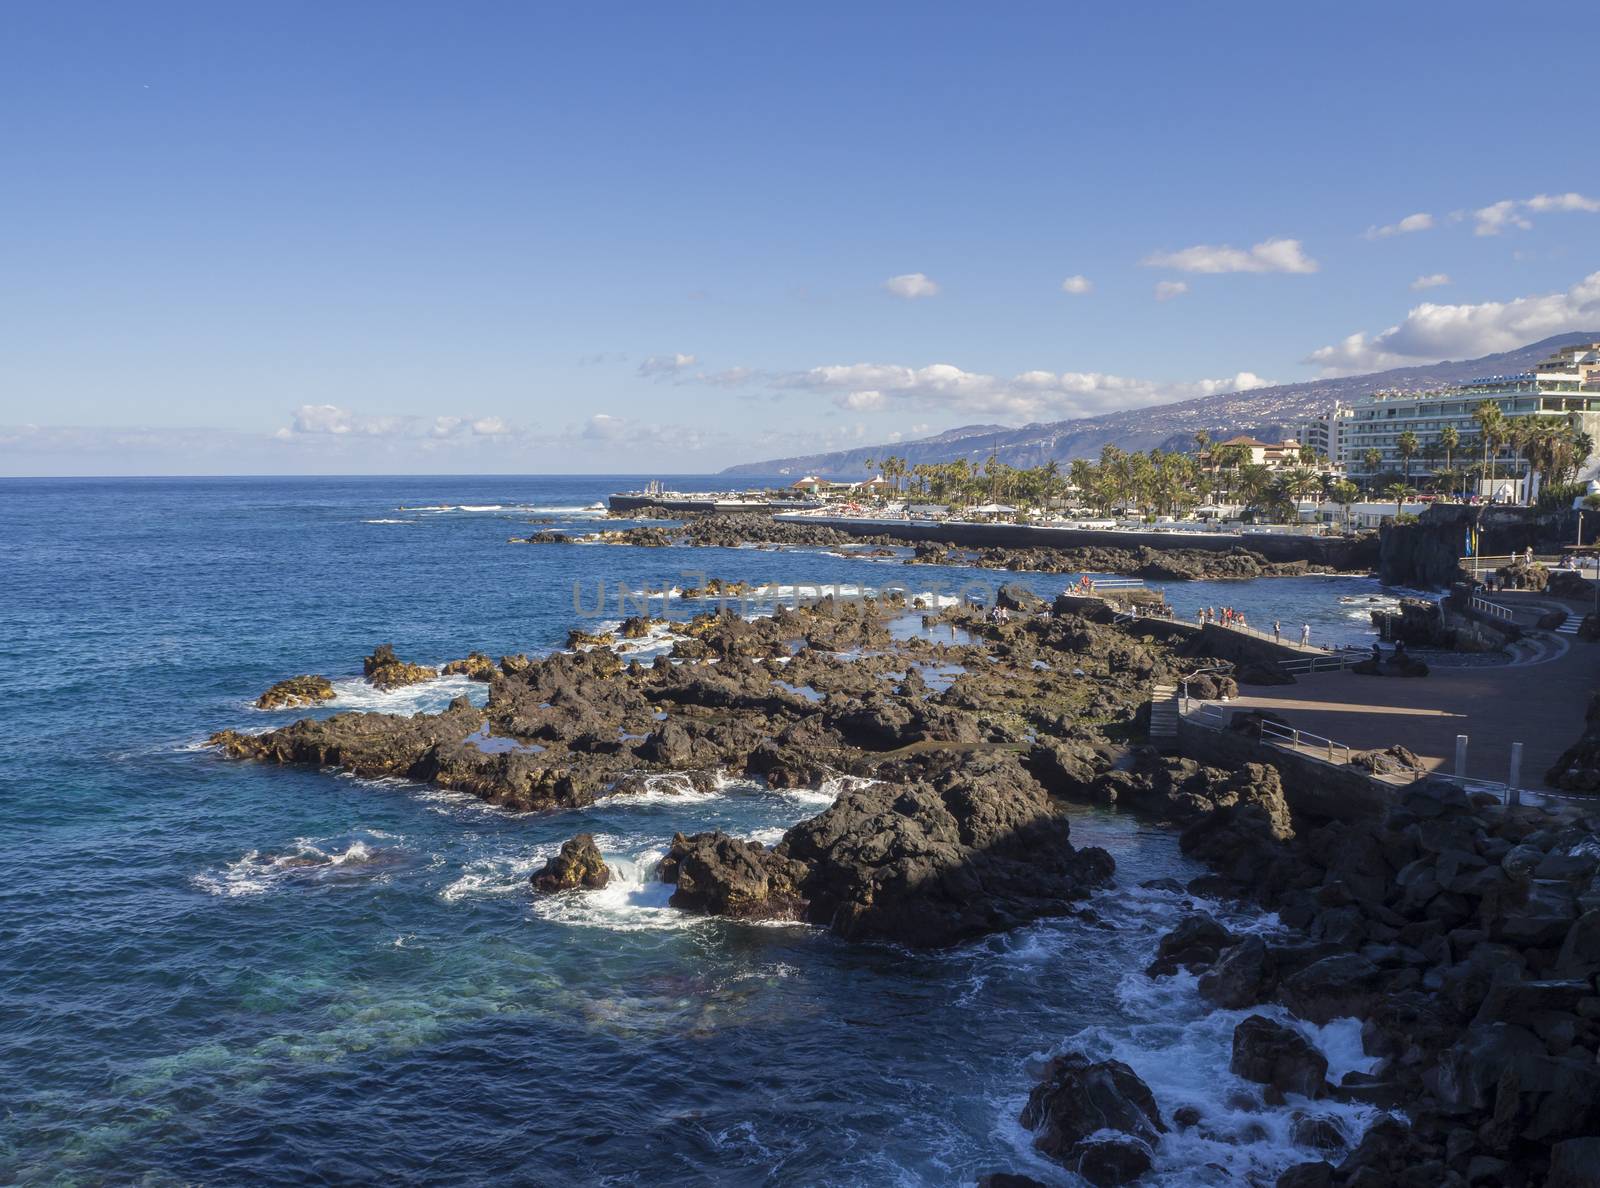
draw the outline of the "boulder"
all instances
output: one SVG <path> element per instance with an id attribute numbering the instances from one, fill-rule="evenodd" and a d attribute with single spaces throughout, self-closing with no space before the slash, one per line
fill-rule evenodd
<path id="1" fill-rule="evenodd" d="M 1026 586 L 1016 583 L 1005 583 L 997 591 L 995 603 L 997 607 L 1027 614 L 1041 613 L 1050 609 L 1050 605 Z"/>
<path id="2" fill-rule="evenodd" d="M 1214 965 L 1200 977 L 1198 989 L 1202 997 L 1223 1009 L 1241 1009 L 1261 1001 L 1269 986 L 1272 963 L 1267 945 L 1261 937 L 1251 935 L 1223 951 Z"/>
<path id="3" fill-rule="evenodd" d="M 1124 1136 L 1153 1146 L 1167 1130 L 1149 1088 L 1126 1064 L 1113 1060 L 1094 1062 L 1084 1053 L 1074 1052 L 1052 1058 L 1039 1084 L 1032 1089 L 1020 1119 L 1024 1127 L 1035 1133 L 1034 1147 L 1072 1169 L 1089 1138 Z M 1107 1154 L 1090 1161 L 1096 1165 L 1116 1163 L 1122 1155 Z"/>
<path id="4" fill-rule="evenodd" d="M 799 885 L 806 872 L 804 865 L 769 851 L 758 843 L 734 838 L 718 831 L 687 836 L 677 834 L 659 868 L 660 879 L 677 885 L 668 903 L 674 908 L 695 913 L 759 919 L 800 919 L 807 903 Z"/>
<path id="5" fill-rule="evenodd" d="M 323 676 L 307 674 L 296 676 L 277 682 L 259 696 L 255 703 L 257 709 L 268 710 L 305 707 L 335 698 L 335 692 L 329 680 Z"/>
<path id="6" fill-rule="evenodd" d="M 1230 1070 L 1245 1079 L 1268 1085 L 1280 1094 L 1296 1093 L 1312 1099 L 1324 1096 L 1328 1061 L 1300 1032 L 1272 1021 L 1261 1015 L 1251 1015 L 1236 1026 L 1234 1033 Z"/>
<path id="7" fill-rule="evenodd" d="M 1212 965 L 1223 948 L 1233 941 L 1232 933 L 1207 913 L 1197 912 L 1184 916 L 1174 929 L 1162 937 L 1158 945 L 1157 959 L 1146 971 L 1151 976 L 1169 975 L 1182 968 L 1193 972 Z"/>
<path id="8" fill-rule="evenodd" d="M 435 669 L 425 666 L 399 660 L 391 644 L 382 644 L 363 660 L 363 674 L 368 683 L 381 690 L 388 690 L 434 679 L 439 675 Z"/>
<path id="9" fill-rule="evenodd" d="M 946 945 L 1049 915 L 1060 915 L 1110 877 L 1115 867 L 1109 855 L 1095 847 L 1076 852 L 1070 844 L 1067 819 L 1053 811 L 1043 790 L 1010 755 L 979 755 L 931 783 L 873 783 L 848 790 L 824 813 L 789 830 L 777 852 L 806 866 L 803 884 L 808 919 L 851 939 L 881 939 L 921 947 Z"/>
<path id="10" fill-rule="evenodd" d="M 465 675 L 471 679 L 486 682 L 492 680 L 496 672 L 495 662 L 486 654 L 475 650 L 466 657 L 448 662 L 441 670 L 443 675 Z"/>
<path id="11" fill-rule="evenodd" d="M 1132 1182 L 1151 1169 L 1154 1157 L 1152 1147 L 1142 1139 L 1127 1135 L 1097 1134 L 1084 1139 L 1076 1147 L 1066 1165 L 1095 1188 L 1107 1188 Z"/>
<path id="12" fill-rule="evenodd" d="M 1365 1016 L 1380 989 L 1383 973 L 1371 961 L 1357 954 L 1346 953 L 1325 957 L 1285 977 L 1280 984 L 1279 997 L 1297 1016 L 1322 1025 L 1339 1016 Z"/>
<path id="13" fill-rule="evenodd" d="M 536 891 L 547 894 L 567 890 L 604 888 L 609 880 L 610 873 L 590 833 L 581 833 L 564 843 L 559 853 L 548 860 L 541 870 L 532 875 L 530 881 Z"/>

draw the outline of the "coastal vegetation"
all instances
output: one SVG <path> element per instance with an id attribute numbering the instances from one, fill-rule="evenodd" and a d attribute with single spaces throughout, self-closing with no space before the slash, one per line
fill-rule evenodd
<path id="1" fill-rule="evenodd" d="M 1133 451 L 1106 444 L 1097 459 L 1073 459 L 1065 468 L 1055 459 L 1034 467 L 1012 467 L 993 454 L 978 465 L 964 458 L 948 462 L 910 464 L 898 455 L 866 459 L 867 471 L 882 474 L 896 496 L 906 495 L 961 511 L 989 504 L 1022 514 L 1081 509 L 1103 516 L 1120 513 L 1146 517 L 1186 517 L 1199 511 L 1231 508 L 1254 520 L 1292 521 L 1302 503 L 1333 503 L 1348 508 L 1363 497 L 1393 501 L 1396 485 L 1437 499 L 1456 499 L 1480 480 L 1497 481 L 1503 469 L 1537 478 L 1542 488 L 1569 483 L 1595 445 L 1574 419 L 1527 415 L 1507 417 L 1498 405 L 1486 399 L 1473 411 L 1478 433 L 1467 437 L 1450 426 L 1425 443 L 1414 430 L 1400 433 L 1395 441 L 1401 464 L 1398 471 L 1383 470 L 1384 456 L 1377 448 L 1363 451 L 1364 480 L 1360 485 L 1342 476 L 1326 457 L 1305 446 L 1287 464 L 1272 466 L 1253 460 L 1250 446 L 1215 442 L 1204 430 L 1193 435 L 1194 449 Z"/>

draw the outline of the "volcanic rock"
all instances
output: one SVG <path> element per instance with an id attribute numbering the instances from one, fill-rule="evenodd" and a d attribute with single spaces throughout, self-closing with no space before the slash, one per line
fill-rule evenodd
<path id="1" fill-rule="evenodd" d="M 609 881 L 610 873 L 590 833 L 581 833 L 564 843 L 559 853 L 548 860 L 541 870 L 532 875 L 530 881 L 536 892 L 547 893 L 583 888 L 590 889 L 604 888 Z"/>
<path id="2" fill-rule="evenodd" d="M 328 679 L 319 675 L 300 675 L 277 682 L 264 692 L 255 703 L 257 708 L 265 710 L 302 707 L 333 699 L 336 694 Z"/>
<path id="3" fill-rule="evenodd" d="M 384 691 L 434 679 L 440 674 L 434 668 L 398 660 L 391 644 L 382 644 L 363 660 L 363 672 L 367 681 L 376 688 Z"/>
<path id="4" fill-rule="evenodd" d="M 1230 1070 L 1245 1079 L 1268 1085 L 1280 1094 L 1296 1093 L 1309 1098 L 1320 1098 L 1324 1092 L 1328 1064 L 1326 1058 L 1298 1032 L 1259 1015 L 1251 1015 L 1236 1026 L 1234 1033 Z"/>

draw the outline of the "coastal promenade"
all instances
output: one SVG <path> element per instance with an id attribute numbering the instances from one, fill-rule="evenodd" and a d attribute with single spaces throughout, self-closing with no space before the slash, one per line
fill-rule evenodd
<path id="1" fill-rule="evenodd" d="M 1340 670 L 1301 675 L 1294 686 L 1247 692 L 1228 704 L 1227 709 L 1259 709 L 1280 715 L 1293 725 L 1364 751 L 1401 744 L 1417 754 L 1428 770 L 1453 771 L 1457 735 L 1468 735 L 1466 777 L 1503 783 L 1508 777 L 1512 743 L 1521 742 L 1524 746 L 1520 785 L 1527 790 L 1545 788 L 1544 774 L 1582 733 L 1589 697 L 1600 684 L 1600 645 L 1579 642 L 1567 634 L 1531 632 L 1538 647 L 1506 663 L 1452 666 L 1436 664 L 1427 678 L 1375 677 Z M 1582 601 L 1510 592 L 1495 596 L 1517 609 L 1563 605 L 1577 618 L 1587 609 Z"/>

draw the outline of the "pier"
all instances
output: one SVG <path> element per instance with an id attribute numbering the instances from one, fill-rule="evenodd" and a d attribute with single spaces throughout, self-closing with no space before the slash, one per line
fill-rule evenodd
<path id="1" fill-rule="evenodd" d="M 1370 676 L 1344 670 L 1299 672 L 1292 686 L 1250 688 L 1226 703 L 1194 703 L 1185 715 L 1197 724 L 1217 725 L 1235 711 L 1258 710 L 1281 717 L 1310 742 L 1308 753 L 1326 752 L 1342 763 L 1353 752 L 1380 750 L 1399 744 L 1415 753 L 1425 771 L 1460 776 L 1483 786 L 1549 791 L 1544 774 L 1583 733 L 1585 711 L 1596 688 L 1600 647 L 1575 640 L 1575 625 L 1593 604 L 1584 599 L 1561 599 L 1540 593 L 1509 591 L 1495 594 L 1495 602 L 1528 631 L 1508 660 L 1433 664 L 1428 677 Z M 1567 620 L 1549 630 L 1532 627 L 1553 609 L 1567 610 Z M 1513 745 L 1520 744 L 1519 771 L 1513 772 Z"/>

